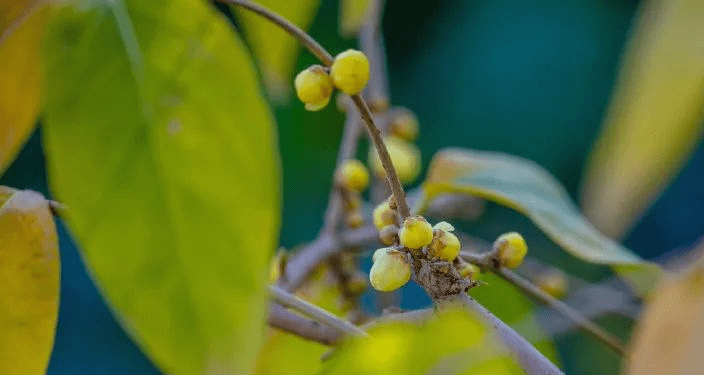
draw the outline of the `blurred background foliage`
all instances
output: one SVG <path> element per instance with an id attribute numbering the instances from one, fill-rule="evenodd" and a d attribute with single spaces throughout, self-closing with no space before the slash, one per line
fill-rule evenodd
<path id="1" fill-rule="evenodd" d="M 559 179 L 577 202 L 584 165 L 602 123 L 618 69 L 619 58 L 639 2 L 634 0 L 532 0 L 416 1 L 388 0 L 383 26 L 387 52 L 392 103 L 413 109 L 421 122 L 421 134 L 418 142 L 425 166 L 437 150 L 450 146 L 507 152 L 536 161 Z M 64 227 L 59 223 L 60 245 L 62 255 L 61 304 L 55 349 L 48 374 L 158 374 L 116 323 L 85 270 L 81 260 Z M 321 225 L 344 117 L 333 105 L 317 113 L 306 112 L 298 101 L 283 102 L 277 97 L 275 108 L 283 173 L 283 223 L 280 243 L 288 248 L 315 237 Z M 680 173 L 624 239 L 625 246 L 649 260 L 692 244 L 704 233 L 704 173 L 704 149 L 699 145 Z M 608 269 L 579 262 L 559 249 L 527 219 L 510 210 L 490 204 L 477 222 L 462 224 L 462 230 L 488 240 L 511 229 L 525 234 L 533 255 L 590 281 L 608 277 Z M 620 359 L 588 337 L 576 332 L 557 339 L 559 358 L 566 371 L 573 374 L 617 373 Z M 48 193 L 41 143 L 38 129 L 1 179 L 0 184 Z M 334 54 L 355 45 L 353 40 L 339 37 L 337 1 L 323 0 L 309 32 Z M 419 288 L 411 284 L 403 290 L 402 307 L 415 309 L 430 304 Z M 609 317 L 597 321 L 624 338 L 628 336 L 633 323 L 623 318 Z M 307 53 L 301 53 L 294 71 L 301 70 L 316 61 Z M 375 310 L 374 299 L 365 295 L 364 302 L 368 309 Z M 365 151 L 360 149 L 359 157 L 364 160 Z M 369 260 L 362 262 L 368 272 Z"/>

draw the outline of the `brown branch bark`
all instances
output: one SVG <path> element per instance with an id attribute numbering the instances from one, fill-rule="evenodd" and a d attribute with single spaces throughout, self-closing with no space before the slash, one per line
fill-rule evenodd
<path id="1" fill-rule="evenodd" d="M 288 311 L 283 307 L 276 304 L 271 304 L 267 322 L 269 326 L 298 336 L 306 339 L 330 346 L 335 345 L 339 342 L 344 335 L 340 332 L 332 328 L 315 321 L 303 317 Z"/>

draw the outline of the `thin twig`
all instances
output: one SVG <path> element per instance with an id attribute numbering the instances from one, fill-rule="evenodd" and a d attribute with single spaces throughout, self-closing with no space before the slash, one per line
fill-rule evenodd
<path id="1" fill-rule="evenodd" d="M 548 306 L 571 320 L 582 329 L 622 356 L 626 355 L 625 346 L 620 340 L 586 318 L 580 313 L 561 301 L 548 294 L 526 279 L 509 269 L 502 267 L 493 272 L 518 288 L 526 294 L 536 299 L 540 302 Z"/>
<path id="2" fill-rule="evenodd" d="M 324 345 L 336 345 L 344 335 L 337 330 L 322 324 L 316 321 L 310 320 L 289 311 L 279 305 L 273 304 L 270 309 L 267 322 L 271 327 L 279 329 L 283 331 L 291 333 L 308 340 L 315 341 Z"/>
<path id="3" fill-rule="evenodd" d="M 293 295 L 275 286 L 270 286 L 269 291 L 271 298 L 276 302 L 300 312 L 344 333 L 361 337 L 369 336 L 367 333 L 358 327 L 346 321 L 339 318 L 333 314 Z"/>
<path id="4" fill-rule="evenodd" d="M 380 134 L 380 130 L 376 127 L 369 108 L 364 100 L 360 95 L 353 95 L 352 100 L 359 110 L 362 118 L 366 126 L 367 131 L 377 152 L 382 165 L 386 173 L 387 179 L 397 205 L 402 220 L 411 215 L 408 207 L 403 189 L 392 163 L 386 147 Z M 222 2 L 239 6 L 249 10 L 259 15 L 272 22 L 297 39 L 324 64 L 329 67 L 333 61 L 332 56 L 308 34 L 284 18 L 272 11 L 259 5 L 246 0 L 218 0 Z"/>
<path id="5" fill-rule="evenodd" d="M 477 315 L 486 322 L 488 327 L 500 338 L 503 343 L 516 357 L 521 367 L 526 373 L 534 375 L 555 375 L 564 374 L 561 370 L 520 335 L 476 301 L 462 292 L 461 294 L 453 295 L 437 301 L 439 305 L 459 303 Z"/>

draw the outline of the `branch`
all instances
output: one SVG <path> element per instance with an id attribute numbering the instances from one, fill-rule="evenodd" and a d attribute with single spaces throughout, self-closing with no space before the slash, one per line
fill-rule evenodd
<path id="1" fill-rule="evenodd" d="M 372 140 L 382 165 L 385 170 L 387 179 L 394 197 L 402 220 L 411 215 L 407 204 L 404 191 L 393 166 L 387 149 L 384 143 L 379 130 L 374 123 L 370 110 L 363 98 L 358 94 L 351 96 L 352 100 L 359 110 L 366 127 L 368 134 Z M 266 8 L 247 0 L 218 0 L 229 4 L 240 6 L 253 12 L 272 22 L 297 39 L 326 66 L 329 68 L 333 61 L 332 56 L 308 34 L 281 16 Z"/>
<path id="2" fill-rule="evenodd" d="M 490 312 L 484 307 L 466 294 L 462 293 L 443 298 L 436 301 L 440 306 L 447 304 L 458 303 L 477 315 L 486 322 L 488 327 L 501 339 L 504 344 L 517 358 L 520 365 L 525 372 L 532 375 L 553 375 L 564 374 L 561 370 L 520 335 Z"/>
<path id="3" fill-rule="evenodd" d="M 365 96 L 369 101 L 372 112 L 382 112 L 388 109 L 390 103 L 388 86 L 385 48 L 383 38 L 381 27 L 381 23 L 384 11 L 385 0 L 372 0 L 372 3 L 368 5 L 367 20 L 361 27 L 359 34 L 360 48 L 368 57 L 370 62 L 370 80 L 368 85 L 365 89 Z M 386 130 L 382 124 L 380 127 L 382 131 Z"/>
<path id="4" fill-rule="evenodd" d="M 366 332 L 354 325 L 346 321 L 339 318 L 333 314 L 293 295 L 272 285 L 269 289 L 270 297 L 276 302 L 296 310 L 340 331 L 353 336 L 365 337 L 368 336 Z"/>
<path id="5" fill-rule="evenodd" d="M 338 331 L 330 327 L 321 324 L 315 321 L 307 319 L 288 311 L 280 305 L 272 304 L 270 310 L 267 322 L 270 326 L 295 335 L 308 340 L 315 341 L 327 346 L 336 345 L 342 339 L 343 335 Z"/>

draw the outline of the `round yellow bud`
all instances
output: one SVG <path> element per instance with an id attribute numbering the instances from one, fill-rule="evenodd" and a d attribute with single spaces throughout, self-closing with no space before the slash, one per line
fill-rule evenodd
<path id="1" fill-rule="evenodd" d="M 298 98 L 305 104 L 305 109 L 311 111 L 316 111 L 322 109 L 329 103 L 333 90 L 333 85 L 331 79 L 323 67 L 319 65 L 314 65 L 298 73 L 296 77 L 294 83 Z"/>
<path id="2" fill-rule="evenodd" d="M 463 263 L 458 267 L 458 271 L 461 276 L 465 278 L 471 279 L 475 278 L 475 279 L 479 276 L 480 272 L 480 270 L 477 266 L 470 263 Z"/>
<path id="3" fill-rule="evenodd" d="M 554 297 L 559 299 L 564 297 L 568 290 L 569 281 L 566 275 L 562 272 L 557 270 L 552 271 L 540 274 L 536 282 L 537 286 L 545 292 L 549 294 Z"/>
<path id="4" fill-rule="evenodd" d="M 389 204 L 389 200 L 387 199 L 378 205 L 374 210 L 373 214 L 374 224 L 376 228 L 380 231 L 388 225 L 396 224 L 396 215 L 395 211 L 391 208 Z"/>
<path id="5" fill-rule="evenodd" d="M 344 162 L 338 171 L 337 175 L 338 181 L 342 186 L 355 191 L 363 191 L 369 185 L 369 174 L 365 165 L 358 160 L 352 159 Z"/>
<path id="6" fill-rule="evenodd" d="M 502 235 L 494 242 L 494 247 L 498 248 L 499 254 L 499 259 L 502 265 L 509 268 L 515 268 L 521 264 L 528 250 L 527 244 L 522 236 L 518 233 L 514 232 L 510 232 Z"/>
<path id="7" fill-rule="evenodd" d="M 428 247 L 428 253 L 433 257 L 439 258 L 448 261 L 453 261 L 459 254 L 461 245 L 459 240 L 455 235 L 448 231 L 441 229 L 435 229 L 433 233 L 433 238 Z"/>
<path id="8" fill-rule="evenodd" d="M 372 261 L 375 262 L 381 256 L 388 252 L 391 252 L 398 251 L 391 247 L 384 247 L 386 248 L 381 248 L 376 250 L 373 255 L 372 257 Z"/>
<path id="9" fill-rule="evenodd" d="M 344 218 L 345 224 L 351 228 L 358 228 L 364 225 L 364 219 L 360 211 L 359 210 L 355 210 L 349 212 L 344 215 Z"/>
<path id="10" fill-rule="evenodd" d="M 350 95 L 354 95 L 360 93 L 367 83 L 369 79 L 370 71 L 369 62 L 365 54 L 356 50 L 350 49 L 341 53 L 336 56 L 330 69 L 330 75 L 335 86 L 342 91 Z"/>
<path id="11" fill-rule="evenodd" d="M 393 165 L 400 180 L 404 185 L 412 182 L 417 178 L 420 173 L 421 167 L 421 158 L 420 151 L 415 145 L 397 137 L 389 136 L 384 139 L 386 145 Z M 377 154 L 375 149 L 371 148 L 369 156 L 369 164 L 374 172 L 381 178 L 385 178 L 385 171 Z"/>
<path id="12" fill-rule="evenodd" d="M 388 249 L 379 249 L 384 251 L 380 253 L 375 251 L 374 263 L 370 271 L 370 284 L 377 290 L 386 292 L 395 290 L 403 286 L 409 281 L 411 274 L 411 266 L 407 261 L 403 254 L 397 251 L 388 251 Z"/>
<path id="13" fill-rule="evenodd" d="M 398 137 L 408 141 L 414 141 L 418 136 L 419 130 L 419 126 L 417 118 L 411 111 L 404 108 L 392 116 L 390 127 L 390 133 Z"/>
<path id="14" fill-rule="evenodd" d="M 431 225 L 421 216 L 412 216 L 405 219 L 403 225 L 399 231 L 399 241 L 402 246 L 412 249 L 419 249 L 431 243 L 433 236 L 433 230 Z"/>

